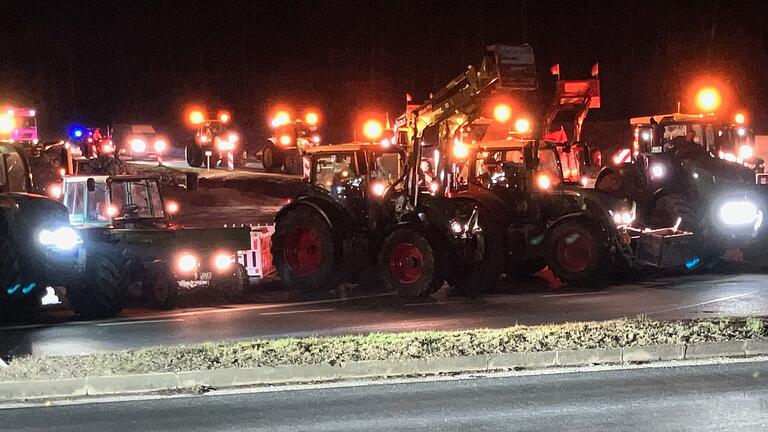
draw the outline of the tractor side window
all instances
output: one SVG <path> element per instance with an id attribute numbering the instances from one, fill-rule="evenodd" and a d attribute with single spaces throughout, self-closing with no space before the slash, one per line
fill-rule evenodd
<path id="1" fill-rule="evenodd" d="M 94 191 L 88 194 L 87 207 L 87 220 L 90 222 L 94 222 L 108 220 L 109 218 L 107 214 L 108 198 L 107 188 L 105 183 L 97 183 Z"/>
<path id="2" fill-rule="evenodd" d="M 151 199 L 150 191 L 146 182 L 136 183 L 131 184 L 130 191 L 132 204 L 138 206 L 138 217 L 153 217 L 150 198 Z"/>
<path id="3" fill-rule="evenodd" d="M 6 166 L 8 192 L 27 192 L 26 183 L 26 173 L 22 158 L 18 153 L 11 153 L 6 156 L 5 162 Z"/>
<path id="4" fill-rule="evenodd" d="M 546 174 L 553 183 L 558 182 L 561 177 L 559 174 L 559 170 L 557 162 L 557 151 L 543 150 L 539 152 L 539 165 L 536 172 Z M 563 168 L 565 171 L 565 166 Z"/>
<path id="5" fill-rule="evenodd" d="M 85 182 L 71 183 L 67 189 L 67 193 L 65 205 L 69 210 L 70 214 L 77 216 L 81 221 L 83 212 L 85 197 Z"/>
<path id="6" fill-rule="evenodd" d="M 402 167 L 400 154 L 396 153 L 386 153 L 382 154 L 374 155 L 373 165 L 370 170 L 371 178 L 376 179 L 384 180 L 390 183 L 396 182 L 395 181 L 402 176 Z"/>
<path id="7" fill-rule="evenodd" d="M 147 185 L 149 186 L 148 190 L 149 190 L 152 206 L 154 213 L 154 217 L 165 217 L 165 212 L 159 189 L 158 182 L 152 181 Z"/>
<path id="8" fill-rule="evenodd" d="M 316 174 L 314 184 L 331 192 L 335 186 L 352 181 L 358 178 L 354 161 L 354 153 L 339 153 L 341 154 L 321 155 L 315 158 L 316 170 Z"/>

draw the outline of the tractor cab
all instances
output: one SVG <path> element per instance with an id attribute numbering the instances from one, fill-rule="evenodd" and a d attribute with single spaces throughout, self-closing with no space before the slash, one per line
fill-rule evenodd
<path id="1" fill-rule="evenodd" d="M 167 226 L 170 221 L 170 214 L 178 211 L 178 205 L 169 202 L 167 208 L 160 190 L 158 180 L 152 177 L 130 176 L 74 176 L 65 178 L 63 184 L 63 201 L 69 210 L 71 223 L 76 226 L 97 227 L 154 227 Z"/>
<path id="2" fill-rule="evenodd" d="M 340 206 L 349 210 L 355 215 L 370 216 L 375 203 L 384 202 L 383 198 L 391 191 L 402 190 L 405 158 L 401 148 L 355 143 L 319 146 L 308 151 L 310 169 L 308 181 L 314 190 L 329 197 Z"/>
<path id="3" fill-rule="evenodd" d="M 686 114 L 676 113 L 672 114 L 633 118 L 630 122 L 634 130 L 633 152 L 626 152 L 626 157 L 634 159 L 641 155 L 653 155 L 671 153 L 677 158 L 688 159 L 707 154 L 731 162 L 738 163 L 757 173 L 764 172 L 764 160 L 755 156 L 754 132 L 746 123 L 744 114 L 737 114 L 732 118 L 716 114 Z"/>

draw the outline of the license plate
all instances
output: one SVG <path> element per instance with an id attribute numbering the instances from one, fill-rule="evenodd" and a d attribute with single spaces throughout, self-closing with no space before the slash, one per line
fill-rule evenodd
<path id="1" fill-rule="evenodd" d="M 213 273 L 211 272 L 204 272 L 200 273 L 200 280 L 205 281 L 211 281 L 213 277 Z"/>

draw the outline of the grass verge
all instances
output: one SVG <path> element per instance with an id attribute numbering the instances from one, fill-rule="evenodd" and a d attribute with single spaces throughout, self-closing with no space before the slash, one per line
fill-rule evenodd
<path id="1" fill-rule="evenodd" d="M 768 336 L 765 320 L 761 318 L 739 319 L 719 319 L 684 321 L 659 321 L 641 318 L 608 321 L 536 326 L 516 326 L 508 328 L 445 332 L 378 333 L 366 335 L 327 337 L 292 338 L 224 343 L 210 343 L 115 352 L 81 356 L 24 357 L 12 361 L 8 368 L 0 368 L 0 381 L 31 380 L 144 373 L 299 364 L 336 364 L 354 361 L 369 360 L 417 359 L 519 352 L 604 348 L 749 339 Z"/>

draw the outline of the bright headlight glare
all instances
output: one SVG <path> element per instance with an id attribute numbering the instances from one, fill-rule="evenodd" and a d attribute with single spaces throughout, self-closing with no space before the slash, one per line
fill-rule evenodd
<path id="1" fill-rule="evenodd" d="M 62 250 L 70 250 L 77 246 L 80 242 L 80 237 L 74 229 L 70 227 L 63 227 L 56 230 L 54 234 L 55 236 L 54 246 Z"/>
<path id="2" fill-rule="evenodd" d="M 55 240 L 55 234 L 51 231 L 47 229 L 43 229 L 39 232 L 38 237 L 38 242 L 44 246 L 52 246 Z"/>
<path id="3" fill-rule="evenodd" d="M 651 167 L 651 177 L 655 179 L 661 178 L 665 176 L 666 172 L 665 166 L 661 164 L 657 163 L 658 164 L 653 164 Z"/>
<path id="4" fill-rule="evenodd" d="M 719 212 L 719 216 L 722 222 L 728 225 L 754 225 L 762 222 L 762 213 L 754 203 L 750 201 L 745 200 L 741 201 L 728 201 L 721 205 Z"/>
<path id="5" fill-rule="evenodd" d="M 462 224 L 457 221 L 453 220 L 450 225 L 452 232 L 455 234 L 461 234 L 463 230 Z"/>
<path id="6" fill-rule="evenodd" d="M 189 253 L 181 253 L 177 258 L 177 269 L 183 273 L 190 273 L 196 270 L 198 265 L 197 257 Z"/>

